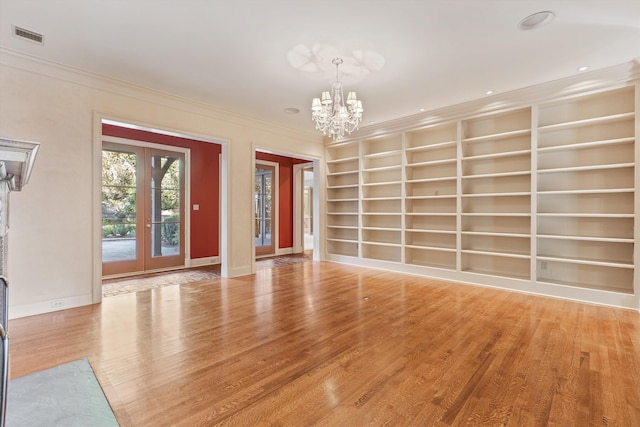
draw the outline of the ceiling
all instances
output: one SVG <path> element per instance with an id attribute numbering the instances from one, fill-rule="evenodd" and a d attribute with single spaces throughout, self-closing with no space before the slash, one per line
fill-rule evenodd
<path id="1" fill-rule="evenodd" d="M 90 72 L 209 104 L 236 113 L 298 129 L 314 130 L 310 115 L 311 99 L 330 87 L 336 75 L 331 59 L 340 55 L 345 61 L 340 74 L 346 90 L 356 90 L 364 105 L 364 125 L 378 123 L 445 106 L 485 97 L 488 89 L 497 94 L 580 73 L 581 65 L 596 69 L 640 59 L 640 0 L 551 0 L 543 1 L 491 0 L 185 0 L 0 0 L 0 47 Z M 556 19 L 543 27 L 525 31 L 517 29 L 519 21 L 532 13 L 553 10 Z M 42 45 L 14 36 L 13 25 L 45 35 Z M 287 107 L 299 108 L 298 115 L 284 112 Z"/>

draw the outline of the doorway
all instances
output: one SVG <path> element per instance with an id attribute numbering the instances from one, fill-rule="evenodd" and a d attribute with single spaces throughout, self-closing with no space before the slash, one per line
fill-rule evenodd
<path id="1" fill-rule="evenodd" d="M 271 164 L 266 162 L 262 163 L 256 162 L 255 173 L 254 201 L 255 233 L 255 256 L 266 256 L 275 254 L 277 230 L 277 221 L 275 220 L 277 213 L 277 165 Z"/>
<path id="2" fill-rule="evenodd" d="M 184 215 L 185 197 L 185 153 L 130 145 L 112 143 L 104 141 L 102 147 L 102 276 L 123 275 L 184 266 L 185 262 L 185 219 Z"/>

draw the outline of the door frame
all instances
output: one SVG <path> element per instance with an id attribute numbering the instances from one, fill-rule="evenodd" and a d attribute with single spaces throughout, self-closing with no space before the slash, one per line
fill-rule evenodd
<path id="1" fill-rule="evenodd" d="M 277 255 L 279 247 L 279 192 L 279 185 L 280 181 L 279 176 L 279 164 L 276 162 L 256 159 L 253 170 L 253 180 L 254 190 L 252 193 L 255 200 L 255 180 L 256 176 L 255 171 L 261 165 L 268 167 L 272 167 L 274 171 L 273 184 L 274 188 L 271 190 L 275 196 L 272 201 L 272 233 L 273 253 L 260 255 L 256 255 L 255 236 L 256 231 L 255 226 L 255 217 L 252 222 L 253 228 L 254 243 L 253 248 L 254 257 L 259 258 Z"/>
<path id="2" fill-rule="evenodd" d="M 224 137 L 213 136 L 209 134 L 187 131 L 183 128 L 172 128 L 165 124 L 144 122 L 110 113 L 93 110 L 93 120 L 91 154 L 92 163 L 91 170 L 91 241 L 90 249 L 92 254 L 91 275 L 92 288 L 89 297 L 94 304 L 102 302 L 102 250 L 101 245 L 102 237 L 101 228 L 102 224 L 101 191 L 103 124 L 107 123 L 123 127 L 128 127 L 158 133 L 196 140 L 219 145 L 221 149 L 220 162 L 220 214 L 219 225 L 220 229 L 219 252 L 222 278 L 228 278 L 240 275 L 239 269 L 235 269 L 230 265 L 232 245 L 230 237 L 231 195 L 233 185 L 230 172 L 231 156 L 230 140 Z M 185 196 L 185 206 L 189 207 L 188 214 L 185 218 L 185 240 L 185 254 L 190 263 L 190 247 L 189 243 L 191 206 L 190 201 L 190 172 L 185 169 L 185 188 L 189 189 Z M 190 154 L 185 157 L 185 167 L 190 169 Z M 252 263 L 256 260 L 252 257 Z"/>
<path id="3" fill-rule="evenodd" d="M 190 196 L 191 189 L 190 176 L 190 149 L 186 148 L 123 138 L 108 136 L 102 136 L 100 146 L 101 146 L 100 153 L 102 150 L 102 143 L 106 142 L 112 145 L 124 145 L 143 148 L 148 148 L 161 151 L 179 153 L 184 155 L 184 203 L 181 214 L 184 219 L 184 264 L 178 268 L 190 267 L 190 215 L 191 211 Z M 139 271 L 132 273 L 127 273 L 104 276 L 100 273 L 101 279 L 106 277 L 110 278 L 130 276 L 143 273 Z M 145 270 L 144 273 L 151 272 L 165 271 L 174 269 L 177 267 L 168 267 L 149 270 Z M 102 255 L 100 250 L 100 271 L 102 271 Z M 101 177 L 100 179 L 100 188 L 101 186 Z"/>
<path id="4" fill-rule="evenodd" d="M 312 214 L 314 242 L 314 254 L 317 250 L 317 246 L 315 242 L 315 236 L 318 229 L 316 228 L 317 224 L 316 217 L 318 204 L 316 193 L 318 193 L 316 180 L 317 168 L 314 167 L 314 162 L 307 162 L 293 165 L 293 206 L 294 210 L 293 217 L 294 222 L 293 233 L 293 253 L 302 253 L 304 250 L 304 189 L 304 170 L 309 168 L 313 169 L 314 181 L 312 199 Z"/>
<path id="5" fill-rule="evenodd" d="M 321 201 L 325 198 L 324 188 L 320 185 L 324 171 L 322 158 L 270 147 L 254 143 L 252 144 L 253 154 L 252 158 L 255 171 L 256 154 L 258 152 L 268 153 L 300 159 L 307 160 L 308 163 L 297 164 L 293 165 L 294 175 L 294 190 L 293 194 L 294 216 L 299 218 L 299 213 L 301 213 L 303 200 L 302 191 L 302 166 L 299 165 L 311 164 L 314 170 L 313 189 L 313 227 L 314 231 L 313 240 L 313 250 L 312 259 L 315 261 L 320 261 L 324 259 L 324 253 L 325 249 L 323 241 L 324 231 L 324 220 L 323 215 L 325 210 L 324 205 Z M 296 235 L 299 242 L 302 237 L 302 222 L 300 221 L 294 228 L 294 240 L 293 245 L 296 246 Z M 251 272 L 256 273 L 255 258 L 253 255 L 251 264 Z M 251 244 L 252 254 L 255 255 L 255 240 L 252 238 Z M 251 220 L 252 236 L 255 235 L 254 225 L 255 221 Z M 255 183 L 255 172 L 252 183 Z M 253 199 L 253 190 L 250 195 Z"/>

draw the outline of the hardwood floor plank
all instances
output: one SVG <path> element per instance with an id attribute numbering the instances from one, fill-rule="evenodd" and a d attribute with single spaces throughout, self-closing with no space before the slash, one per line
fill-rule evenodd
<path id="1" fill-rule="evenodd" d="M 452 425 L 640 425 L 640 314 L 635 312 L 325 262 L 306 262 L 258 272 L 251 276 L 164 287 L 105 298 L 101 304 L 20 319 L 11 320 L 11 377 L 17 377 L 87 356 L 122 426 L 299 425 Z"/>

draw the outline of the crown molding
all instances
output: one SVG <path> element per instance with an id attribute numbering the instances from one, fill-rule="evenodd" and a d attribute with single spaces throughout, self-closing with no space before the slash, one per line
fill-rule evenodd
<path id="1" fill-rule="evenodd" d="M 139 86 L 123 81 L 40 58 L 0 46 L 0 65 L 25 71 L 68 82 L 90 88 L 184 111 L 190 113 L 202 115 L 234 124 L 240 126 L 248 126 L 258 129 L 292 137 L 302 138 L 308 141 L 317 141 L 320 145 L 322 141 L 316 132 L 299 130 L 283 126 L 239 113 L 230 111 L 208 104 L 162 91 Z"/>
<path id="2" fill-rule="evenodd" d="M 476 116 L 525 107 L 543 102 L 547 102 L 584 94 L 625 86 L 640 80 L 640 58 L 629 62 L 560 79 L 531 86 L 433 110 L 372 125 L 363 127 L 352 135 L 339 141 L 330 140 L 325 138 L 325 144 L 330 145 L 358 140 L 376 138 L 395 133 L 417 129 L 437 124 L 466 118 L 470 116 Z"/>

